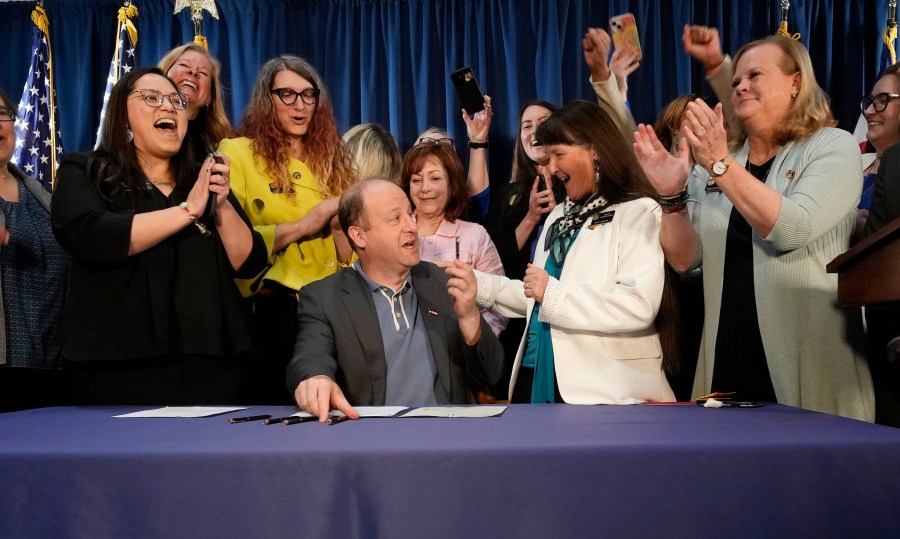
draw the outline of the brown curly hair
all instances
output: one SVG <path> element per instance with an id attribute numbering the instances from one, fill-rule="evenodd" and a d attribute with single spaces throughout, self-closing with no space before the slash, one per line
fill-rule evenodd
<path id="1" fill-rule="evenodd" d="M 290 70 L 309 81 L 320 94 L 313 117 L 303 141 L 307 155 L 305 162 L 316 176 L 320 186 L 328 198 L 339 196 L 355 181 L 352 157 L 340 138 L 333 112 L 333 104 L 319 74 L 305 59 L 291 55 L 281 55 L 267 61 L 260 69 L 252 94 L 244 112 L 243 117 L 232 138 L 245 137 L 251 139 L 251 151 L 265 162 L 265 171 L 288 197 L 294 197 L 287 166 L 289 158 L 285 132 L 279 125 L 275 111 L 274 97 L 271 93 L 272 85 L 277 73 L 284 70 Z"/>

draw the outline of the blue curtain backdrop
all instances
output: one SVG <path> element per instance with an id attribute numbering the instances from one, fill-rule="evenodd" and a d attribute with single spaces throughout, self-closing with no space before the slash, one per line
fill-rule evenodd
<path id="1" fill-rule="evenodd" d="M 490 156 L 492 182 L 507 181 L 519 107 L 538 97 L 559 104 L 578 98 L 593 99 L 580 42 L 588 26 L 608 27 L 609 17 L 628 11 L 635 15 L 644 51 L 644 64 L 629 78 L 629 100 L 637 121 L 652 122 L 663 105 L 677 95 L 692 92 L 709 93 L 702 69 L 683 53 L 679 37 L 686 22 L 720 27 L 726 53 L 749 41 L 774 32 L 781 17 L 779 0 L 218 0 L 219 21 L 205 17 L 203 28 L 212 53 L 221 60 L 230 116 L 237 124 L 261 62 L 284 51 L 306 57 L 319 69 L 332 96 L 342 131 L 359 122 L 377 122 L 389 128 L 405 151 L 419 132 L 432 125 L 446 126 L 458 141 L 466 135 L 448 73 L 466 64 L 473 68 L 484 92 L 492 95 L 495 113 Z M 834 111 L 842 127 L 852 131 L 859 114 L 858 100 L 874 84 L 888 0 L 793 0 L 790 13 L 790 29 L 809 47 L 819 82 L 832 97 Z M 115 16 L 122 0 L 47 0 L 63 141 L 68 151 L 85 150 L 93 146 L 115 34 Z M 171 47 L 194 38 L 188 10 L 173 16 L 174 0 L 134 0 L 141 14 L 134 20 L 139 32 L 138 65 L 152 65 Z M 31 12 L 34 2 L 0 2 L 0 32 L 7 44 L 0 74 L 0 85 L 16 100 L 21 94 L 31 56 Z"/>

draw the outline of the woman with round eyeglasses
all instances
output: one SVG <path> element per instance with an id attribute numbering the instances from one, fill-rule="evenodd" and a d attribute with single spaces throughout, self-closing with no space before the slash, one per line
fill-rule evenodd
<path id="1" fill-rule="evenodd" d="M 178 91 L 184 95 L 189 102 L 188 113 L 189 122 L 187 140 L 194 145 L 195 155 L 199 157 L 215 150 L 217 143 L 232 133 L 232 126 L 225 112 L 223 90 L 220 79 L 221 65 L 205 48 L 190 41 L 167 52 L 159 62 L 158 67 L 176 83 Z"/>
<path id="2" fill-rule="evenodd" d="M 872 94 L 861 99 L 861 108 L 868 124 L 867 140 L 876 148 L 876 159 L 866 170 L 863 198 L 869 202 L 868 211 L 860 211 L 866 217 L 861 232 L 862 239 L 871 235 L 900 216 L 900 143 L 900 83 L 900 64 L 894 64 L 884 71 L 872 90 Z M 865 311 L 867 334 L 867 354 L 875 391 L 875 410 L 877 423 L 900 428 L 900 305 L 895 302 L 866 306 Z"/>
<path id="3" fill-rule="evenodd" d="M 260 339 L 259 402 L 269 404 L 293 404 L 292 394 L 285 387 L 286 367 L 292 356 L 297 331 L 296 314 L 299 293 L 303 286 L 332 274 L 341 266 L 349 263 L 352 253 L 336 219 L 339 197 L 355 180 L 351 155 L 340 139 L 331 101 L 320 75 L 306 60 L 291 54 L 269 59 L 261 68 L 242 119 L 233 136 L 220 142 L 219 150 L 231 158 L 231 174 L 233 189 L 254 227 L 264 237 L 269 261 L 263 271 L 249 279 L 239 280 L 239 287 L 252 306 L 254 321 Z"/>
<path id="4" fill-rule="evenodd" d="M 17 116 L 15 103 L 0 89 L 0 412 L 63 404 L 60 367 L 62 363 L 56 333 L 63 304 L 67 293 L 71 261 L 52 236 L 50 217 L 50 195 L 37 180 L 29 177 L 11 161 L 16 143 L 14 124 Z"/>
<path id="5" fill-rule="evenodd" d="M 71 287 L 59 329 L 66 385 L 74 404 L 87 405 L 126 404 L 167 405 L 247 402 L 252 349 L 251 325 L 233 278 L 254 276 L 267 261 L 264 239 L 254 231 L 230 189 L 228 158 L 219 163 L 209 156 L 201 163 L 185 140 L 188 127 L 187 97 L 177 92 L 175 83 L 155 67 L 131 71 L 112 89 L 99 148 L 90 154 L 68 154 L 61 162 L 52 208 L 53 233 L 73 260 Z M 213 215 L 204 213 L 212 196 Z"/>
<path id="6" fill-rule="evenodd" d="M 900 92 L 900 64 L 895 64 L 885 69 L 872 89 L 871 94 L 863 97 L 860 102 L 860 107 L 868 126 L 866 138 L 876 150 L 875 160 L 864 169 L 864 185 L 859 208 L 866 211 L 871 205 L 875 181 L 884 151 L 900 140 Z"/>

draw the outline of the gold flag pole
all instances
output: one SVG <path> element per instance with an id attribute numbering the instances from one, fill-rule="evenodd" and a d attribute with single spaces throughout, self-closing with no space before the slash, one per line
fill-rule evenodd
<path id="1" fill-rule="evenodd" d="M 797 40 L 801 37 L 800 33 L 789 34 L 788 29 L 788 15 L 790 7 L 790 0 L 780 0 L 782 16 L 781 21 L 778 29 L 776 33 L 777 34 L 793 40 Z"/>
<path id="2" fill-rule="evenodd" d="M 52 158 L 51 177 L 51 191 L 55 190 L 56 182 L 56 171 L 58 166 L 57 157 L 57 146 L 56 133 L 57 135 L 55 88 L 53 77 L 53 72 L 52 49 L 50 44 L 49 25 L 49 20 L 46 13 L 43 0 L 38 0 L 37 4 L 32 14 L 32 20 L 44 34 L 51 56 L 47 58 L 47 77 L 49 88 L 48 92 L 50 121 L 49 126 L 49 135 L 51 143 L 50 149 Z"/>
<path id="3" fill-rule="evenodd" d="M 191 18 L 193 22 L 195 35 L 194 42 L 208 50 L 208 45 L 207 38 L 202 35 L 203 10 L 208 11 L 213 18 L 218 20 L 219 18 L 216 6 L 214 0 L 176 0 L 173 14 L 177 14 L 185 8 L 190 8 L 191 14 Z"/>
<path id="4" fill-rule="evenodd" d="M 888 20 L 883 35 L 883 42 L 890 54 L 892 65 L 898 61 L 894 44 L 897 37 L 898 30 L 898 26 L 896 18 L 896 0 L 889 0 L 888 9 Z"/>

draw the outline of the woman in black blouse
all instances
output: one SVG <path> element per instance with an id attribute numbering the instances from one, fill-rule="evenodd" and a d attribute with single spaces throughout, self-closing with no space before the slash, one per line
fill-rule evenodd
<path id="1" fill-rule="evenodd" d="M 135 70 L 121 79 L 111 93 L 100 147 L 93 153 L 66 156 L 62 161 L 52 207 L 53 231 L 61 246 L 73 257 L 72 290 L 62 318 L 60 334 L 67 384 L 75 404 L 173 404 L 238 403 L 244 398 L 252 339 L 246 314 L 233 278 L 257 275 L 266 262 L 266 248 L 230 192 L 228 157 L 207 156 L 201 165 L 190 144 L 183 144 L 188 125 L 187 100 L 158 68 Z"/>

